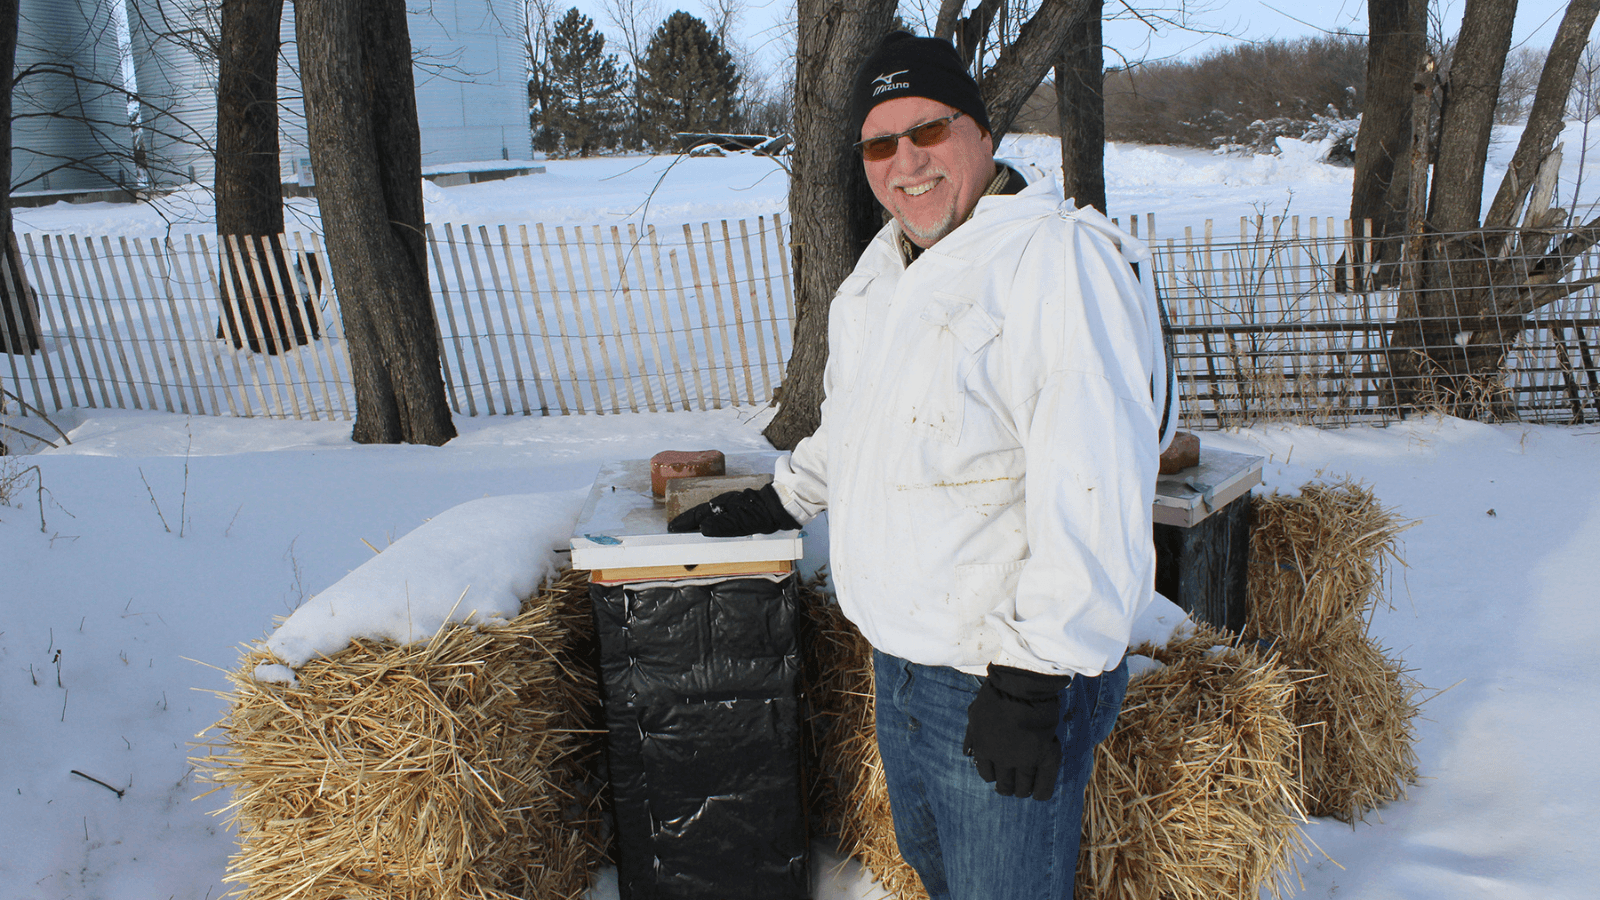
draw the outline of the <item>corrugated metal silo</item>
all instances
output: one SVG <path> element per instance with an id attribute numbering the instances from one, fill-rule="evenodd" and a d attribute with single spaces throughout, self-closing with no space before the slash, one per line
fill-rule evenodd
<path id="1" fill-rule="evenodd" d="M 16 71 L 22 75 L 13 93 L 12 156 L 12 186 L 17 191 L 69 190 L 98 190 L 130 185 L 133 181 L 131 139 L 125 94 L 116 88 L 121 84 L 117 31 L 110 0 L 20 0 Z"/>
<path id="2" fill-rule="evenodd" d="M 129 36 L 138 90 L 140 124 L 138 140 L 146 172 L 154 185 L 167 186 L 190 182 L 211 183 L 214 167 L 214 146 L 216 122 L 216 62 L 203 35 L 218 35 L 220 4 L 206 4 L 193 0 L 129 0 L 127 7 Z"/>
<path id="3" fill-rule="evenodd" d="M 129 129 L 126 97 L 113 89 L 90 89 L 66 75 L 31 75 L 17 92 L 12 181 L 22 189 L 96 189 L 136 183 L 141 177 L 156 187 L 213 180 L 216 118 L 216 64 L 204 35 L 217 35 L 219 4 L 188 0 L 125 0 L 128 38 L 139 99 L 137 132 Z M 516 0 L 436 0 L 409 8 L 424 166 L 506 159 L 526 160 L 532 157 L 526 105 L 526 59 L 518 31 L 521 16 Z M 124 0 L 23 0 L 18 67 L 47 63 L 55 72 L 87 72 L 94 81 L 115 85 L 122 81 L 113 4 Z M 285 180 L 293 180 L 309 159 L 294 39 L 293 5 L 286 2 L 281 32 L 284 42 L 279 86 L 282 166 Z M 108 173 L 98 176 L 81 166 L 44 173 L 68 159 L 84 159 Z M 63 110 L 66 117 L 50 119 L 32 115 L 45 110 Z"/>
<path id="4" fill-rule="evenodd" d="M 424 165 L 502 159 L 531 159 L 532 150 L 527 105 L 527 61 L 522 41 L 517 37 L 522 17 L 516 0 L 439 0 L 421 14 L 413 10 L 409 20 L 413 48 Z"/>
<path id="5" fill-rule="evenodd" d="M 420 5 L 414 0 L 408 4 L 408 26 L 412 44 L 423 166 L 498 160 L 528 160 L 532 158 L 531 134 L 528 123 L 526 54 L 518 32 L 522 18 L 517 0 L 435 0 Z M 286 4 L 282 33 L 286 52 L 280 55 L 279 81 L 281 158 L 285 180 L 293 180 L 310 161 L 295 53 L 292 6 Z"/>

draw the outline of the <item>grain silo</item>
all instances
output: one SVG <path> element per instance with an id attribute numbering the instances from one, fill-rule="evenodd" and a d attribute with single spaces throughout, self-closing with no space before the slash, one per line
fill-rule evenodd
<path id="1" fill-rule="evenodd" d="M 137 141 L 141 156 L 141 165 L 153 186 L 168 186 L 192 182 L 208 183 L 212 180 L 216 114 L 216 64 L 209 37 L 219 34 L 220 4 L 193 0 L 129 0 L 127 6 L 128 32 L 139 99 Z"/>
<path id="2" fill-rule="evenodd" d="M 12 154 L 12 186 L 17 192 L 100 190 L 130 185 L 137 174 L 133 172 L 126 94 L 122 91 L 116 23 L 109 0 L 20 0 L 15 71 L 22 75 L 13 91 Z"/>
<path id="3" fill-rule="evenodd" d="M 517 0 L 436 0 L 424 14 L 413 13 L 409 20 L 412 43 L 424 166 L 461 162 L 532 158 L 527 95 L 527 60 L 524 46 L 517 33 L 523 17 Z"/>
<path id="4" fill-rule="evenodd" d="M 428 167 L 496 160 L 528 160 L 532 157 L 527 98 L 527 66 L 525 49 L 518 34 L 521 18 L 518 0 L 437 0 L 419 5 L 414 1 L 408 5 L 408 24 L 412 45 L 423 166 Z M 281 163 L 285 180 L 294 180 L 310 164 L 301 88 L 295 54 L 292 4 L 286 4 L 282 32 L 284 44 L 279 73 Z"/>
<path id="5" fill-rule="evenodd" d="M 140 183 L 160 187 L 213 180 L 216 113 L 217 64 L 211 48 L 219 29 L 220 4 L 203 0 L 23 0 L 17 67 L 42 66 L 43 70 L 24 79 L 15 95 L 13 183 L 23 190 L 85 190 Z M 424 166 L 532 158 L 526 93 L 527 63 L 519 32 L 521 16 L 517 0 L 426 0 L 408 8 Z M 293 4 L 285 3 L 281 32 L 284 42 L 279 86 L 282 170 L 292 181 L 309 162 L 301 90 L 294 54 Z M 137 90 L 136 120 L 131 130 L 119 54 L 120 38 L 113 3 L 126 12 L 126 40 Z"/>

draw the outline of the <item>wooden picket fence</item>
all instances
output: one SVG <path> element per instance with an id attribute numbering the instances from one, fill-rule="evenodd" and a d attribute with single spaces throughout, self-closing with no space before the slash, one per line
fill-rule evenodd
<path id="1" fill-rule="evenodd" d="M 793 301 L 785 223 L 777 217 L 661 228 L 429 225 L 427 240 L 443 371 L 450 403 L 457 414 L 572 414 L 683 410 L 769 404 L 789 353 Z M 318 234 L 291 233 L 274 240 L 232 239 L 222 247 L 206 235 L 140 239 L 24 234 L 21 243 L 38 309 L 16 310 L 16 318 L 33 318 L 44 337 L 43 352 L 2 354 L 0 386 L 42 411 L 71 407 L 152 409 L 181 413 L 311 419 L 350 419 L 356 406 L 335 289 L 324 277 L 326 253 Z"/>
<path id="2" fill-rule="evenodd" d="M 676 230 L 614 226 L 547 230 L 544 225 L 518 227 L 514 237 L 507 227 L 465 226 L 428 229 L 437 309 L 442 310 L 444 370 L 456 412 L 513 414 L 666 411 L 770 404 L 788 356 L 793 308 L 788 246 L 781 216 L 754 221 L 685 224 Z"/>
<path id="3" fill-rule="evenodd" d="M 771 404 L 789 355 L 794 302 L 786 224 L 776 216 L 678 226 L 429 226 L 427 241 L 444 378 L 452 408 L 461 415 L 557 415 L 752 407 Z M 42 339 L 37 353 L 3 352 L 22 345 L 0 327 L 0 387 L 21 402 L 1 411 L 13 415 L 75 407 L 151 409 L 178 413 L 349 420 L 355 405 L 339 310 L 319 235 L 293 233 L 273 239 L 218 243 L 207 234 L 162 238 L 23 234 L 20 249 L 37 302 L 25 309 L 13 300 L 4 322 L 28 321 Z M 1201 428 L 1277 417 L 1321 423 L 1384 420 L 1401 415 L 1393 403 L 1390 337 L 1403 298 L 1395 289 L 1338 290 L 1371 281 L 1354 268 L 1350 225 L 1330 219 L 1240 219 L 1238 239 L 1204 230 L 1154 239 L 1154 218 L 1127 222 L 1151 246 L 1158 289 L 1166 301 L 1185 422 Z M 1522 417 L 1534 421 L 1600 421 L 1600 309 L 1592 286 L 1531 315 L 1499 387 Z M 1579 261 L 1575 278 L 1593 278 L 1600 265 L 1592 249 Z"/>

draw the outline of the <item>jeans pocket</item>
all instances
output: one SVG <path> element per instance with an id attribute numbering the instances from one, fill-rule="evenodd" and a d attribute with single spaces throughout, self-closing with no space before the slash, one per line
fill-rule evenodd
<path id="1" fill-rule="evenodd" d="M 986 678 L 957 670 L 951 670 L 955 673 L 953 687 L 975 697 L 985 683 Z"/>
<path id="2" fill-rule="evenodd" d="M 1105 740 L 1113 730 L 1125 697 L 1128 681 L 1127 664 L 1125 658 L 1116 668 L 1104 672 L 1098 677 L 1099 685 L 1092 720 L 1094 742 L 1097 744 Z"/>

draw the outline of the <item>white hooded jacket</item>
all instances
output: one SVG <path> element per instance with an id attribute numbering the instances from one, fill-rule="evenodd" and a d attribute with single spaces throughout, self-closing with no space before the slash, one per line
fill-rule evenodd
<path id="1" fill-rule="evenodd" d="M 1134 620 L 1152 598 L 1154 574 L 1151 510 L 1160 450 L 1159 420 L 1168 382 L 1147 250 L 1092 209 L 1078 210 L 1046 179 L 1015 195 L 983 197 L 971 218 L 906 266 L 897 248 L 897 226 L 891 222 L 877 235 L 832 301 L 820 428 L 777 464 L 774 484 L 787 509 L 802 523 L 829 509 L 830 567 L 842 609 L 875 648 L 919 664 L 951 666 L 980 675 L 991 662 L 1044 673 L 1095 675 L 1119 664 Z M 1145 285 L 1129 266 L 1144 262 Z"/>

